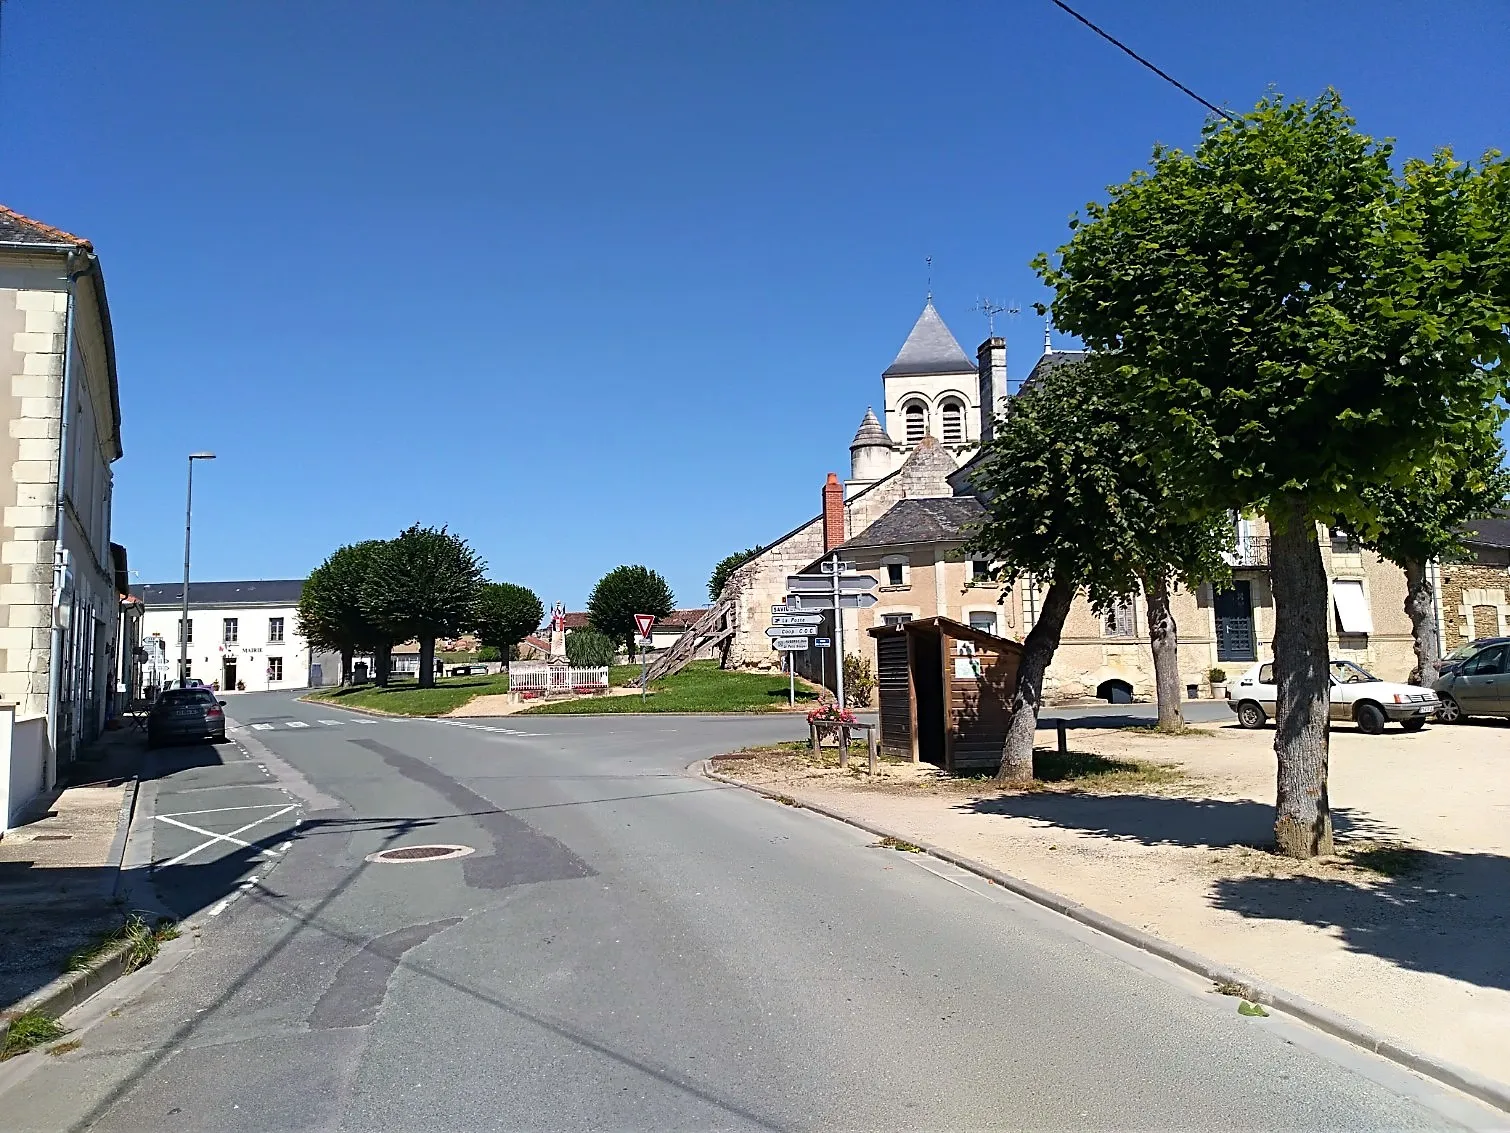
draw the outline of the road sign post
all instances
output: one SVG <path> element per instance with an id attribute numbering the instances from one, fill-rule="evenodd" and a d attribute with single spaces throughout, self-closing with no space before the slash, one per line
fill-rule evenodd
<path id="1" fill-rule="evenodd" d="M 846 706 L 844 683 L 844 645 L 843 640 L 844 621 L 843 610 L 840 604 L 842 565 L 838 552 L 835 550 L 831 562 L 832 597 L 834 602 L 834 618 L 836 650 L 836 677 L 837 707 L 842 714 Z M 847 755 L 847 732 L 840 730 L 841 756 Z"/>
<path id="2" fill-rule="evenodd" d="M 646 647 L 650 641 L 651 629 L 655 621 L 655 616 L 647 614 L 635 614 L 634 618 L 641 642 L 642 670 L 642 678 L 641 682 L 643 703 L 647 694 L 648 658 L 648 651 Z"/>

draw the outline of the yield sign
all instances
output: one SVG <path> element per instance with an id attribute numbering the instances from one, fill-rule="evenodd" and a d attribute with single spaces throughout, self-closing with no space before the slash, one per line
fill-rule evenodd
<path id="1" fill-rule="evenodd" d="M 656 620 L 654 615 L 646 614 L 635 614 L 634 618 L 640 637 L 649 637 L 651 632 L 651 628 Z"/>

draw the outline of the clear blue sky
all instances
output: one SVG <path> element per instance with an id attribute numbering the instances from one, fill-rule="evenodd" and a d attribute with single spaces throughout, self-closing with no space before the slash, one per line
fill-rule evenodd
<path id="1" fill-rule="evenodd" d="M 775 537 L 816 511 L 825 473 L 847 471 L 848 442 L 923 301 L 928 254 L 938 307 L 968 351 L 985 335 L 976 298 L 1043 299 L 1027 261 L 1064 240 L 1068 215 L 1144 162 L 1152 143 L 1192 144 L 1202 109 L 1042 0 L 950 4 L 844 3 L 242 3 L 9 0 L 0 48 L 0 202 L 95 241 L 107 275 L 119 351 L 126 457 L 117 467 L 115 530 L 142 582 L 180 575 L 184 454 L 208 447 L 220 457 L 197 476 L 196 578 L 301 577 L 340 542 L 391 535 L 411 522 L 448 524 L 479 548 L 493 575 L 579 607 L 595 578 L 618 563 L 643 562 L 665 573 L 683 605 L 701 604 L 709 568 L 726 552 Z M 1335 84 L 1368 131 L 1395 136 L 1406 154 L 1449 143 L 1467 155 L 1508 142 L 1510 8 L 1504 0 L 1211 3 L 1207 0 L 1078 0 L 1080 9 L 1212 100 L 1246 109 L 1270 87 L 1306 97 Z M 1041 325 L 1028 313 L 1006 327 L 1014 380 L 1040 351 Z"/>

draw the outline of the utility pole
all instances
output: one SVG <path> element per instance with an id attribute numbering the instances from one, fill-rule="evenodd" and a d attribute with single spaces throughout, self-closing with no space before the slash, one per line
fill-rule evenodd
<path id="1" fill-rule="evenodd" d="M 180 644 L 179 688 L 184 687 L 188 674 L 190 557 L 192 513 L 192 484 L 194 460 L 215 460 L 215 454 L 210 452 L 199 452 L 188 455 L 188 465 L 185 534 L 184 569 L 180 626 L 179 630 Z"/>

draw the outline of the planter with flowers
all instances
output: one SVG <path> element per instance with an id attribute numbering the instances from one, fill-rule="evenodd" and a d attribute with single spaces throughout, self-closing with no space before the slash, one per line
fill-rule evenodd
<path id="1" fill-rule="evenodd" d="M 833 746 L 839 746 L 848 740 L 847 726 L 857 724 L 857 718 L 853 712 L 848 709 L 839 707 L 836 702 L 829 699 L 808 713 L 806 718 L 820 744 L 824 743 L 824 733 L 834 734 Z"/>

